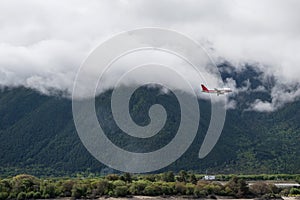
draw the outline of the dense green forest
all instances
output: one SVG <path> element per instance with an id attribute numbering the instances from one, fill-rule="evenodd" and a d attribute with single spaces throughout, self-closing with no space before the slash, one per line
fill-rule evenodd
<path id="1" fill-rule="evenodd" d="M 203 175 L 198 175 L 184 171 L 180 171 L 177 175 L 172 172 L 167 172 L 159 174 L 139 175 L 134 175 L 127 173 L 118 175 L 116 174 L 111 174 L 101 177 L 84 177 L 79 175 L 75 178 L 38 178 L 30 175 L 22 174 L 10 178 L 0 179 L 0 200 L 11 199 L 16 199 L 20 200 L 27 199 L 43 199 L 67 197 L 86 199 L 86 198 L 93 199 L 101 197 L 120 197 L 136 195 L 159 196 L 167 197 L 168 196 L 176 196 L 217 199 L 217 196 L 227 196 L 233 198 L 251 198 L 258 197 L 262 199 L 280 198 L 282 196 L 293 196 L 300 195 L 300 189 L 291 187 L 289 188 L 282 188 L 276 187 L 273 183 L 262 181 L 263 180 L 296 180 L 300 181 L 300 175 L 264 175 L 244 176 L 222 175 L 216 176 L 217 180 L 211 181 L 207 181 L 203 180 Z M 246 182 L 250 180 L 260 180 L 252 183 L 251 185 Z"/>
<path id="2" fill-rule="evenodd" d="M 0 92 L 0 175 L 5 176 L 11 176 L 24 173 L 40 176 L 56 176 L 73 175 L 80 172 L 87 173 L 104 174 L 117 172 L 105 166 L 91 156 L 82 144 L 76 132 L 72 118 L 71 101 L 62 95 L 48 96 L 40 94 L 34 90 L 19 87 L 15 88 L 2 88 Z M 198 133 L 193 143 L 184 155 L 174 163 L 160 171 L 172 171 L 177 172 L 183 169 L 201 173 L 207 172 L 213 174 L 223 173 L 227 174 L 234 173 L 252 174 L 267 173 L 300 173 L 300 101 L 289 103 L 275 112 L 267 113 L 261 113 L 245 110 L 249 104 L 259 97 L 267 100 L 271 97 L 267 92 L 242 92 L 232 98 L 237 101 L 237 108 L 228 110 L 225 125 L 221 136 L 217 144 L 211 153 L 203 159 L 198 159 L 198 152 L 210 119 L 210 101 L 199 100 L 201 115 Z M 110 101 L 111 91 L 102 94 L 96 98 L 96 106 L 99 122 L 110 139 L 119 146 L 130 151 L 141 152 L 147 152 L 164 146 L 172 139 L 178 127 L 180 118 L 178 103 L 175 97 L 172 93 L 165 94 L 160 92 L 159 88 L 140 87 L 134 94 L 130 101 L 131 114 L 136 123 L 141 125 L 149 123 L 149 118 L 146 114 L 150 106 L 155 103 L 163 104 L 168 114 L 166 126 L 155 136 L 144 140 L 131 137 L 123 133 L 117 126 L 113 119 L 110 108 Z M 254 70 L 250 68 L 238 74 L 229 74 L 223 73 L 223 78 L 232 77 L 237 81 L 237 87 L 242 87 L 249 81 L 253 89 L 262 84 L 256 78 L 259 74 Z"/>

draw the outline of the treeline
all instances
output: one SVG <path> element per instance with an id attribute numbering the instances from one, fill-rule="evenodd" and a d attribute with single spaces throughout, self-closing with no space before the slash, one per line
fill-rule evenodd
<path id="1" fill-rule="evenodd" d="M 290 195 L 300 195 L 300 188 L 281 189 L 272 184 L 264 182 L 255 182 L 254 184 L 248 185 L 245 179 L 235 176 L 225 183 L 214 181 L 205 181 L 198 175 L 182 171 L 175 175 L 172 171 L 159 174 L 139 175 L 132 175 L 128 173 L 120 175 L 112 174 L 102 177 L 86 178 L 82 177 L 72 178 L 50 178 L 42 179 L 29 175 L 23 174 L 10 178 L 0 179 L 0 200 L 9 199 L 16 199 L 20 200 L 29 199 L 46 199 L 53 198 L 72 197 L 77 199 L 82 198 L 94 199 L 103 196 L 107 196 L 120 197 L 136 195 L 159 196 L 187 196 L 200 198 L 204 198 L 208 197 L 213 198 L 217 195 L 222 196 L 228 196 L 236 198 L 248 198 L 259 197 L 268 199 L 271 198 Z"/>
<path id="2" fill-rule="evenodd" d="M 0 155 L 0 176 L 6 177 L 21 174 L 31 174 L 39 177 L 44 176 L 71 176 L 75 173 L 84 171 L 88 168 L 94 173 L 112 171 L 102 164 L 89 153 L 81 142 L 76 130 L 72 116 L 72 104 L 70 100 L 54 96 L 41 95 L 33 90 L 22 88 L 7 89 L 0 90 L 0 144 L 1 148 Z M 234 109 L 229 110 L 225 120 L 231 123 L 225 123 L 223 133 L 218 143 L 210 154 L 202 160 L 198 158 L 199 147 L 203 140 L 209 124 L 211 113 L 209 101 L 199 100 L 201 115 L 199 130 L 193 143 L 180 159 L 166 168 L 166 170 L 176 171 L 187 169 L 203 173 L 207 170 L 214 173 L 236 174 L 283 173 L 300 173 L 300 152 L 299 137 L 300 133 L 299 124 L 300 101 L 288 104 L 275 112 L 269 113 L 243 112 L 254 100 L 263 96 L 269 96 L 264 93 L 246 92 L 238 94 L 236 101 L 239 105 Z M 151 87 L 142 87 L 135 91 L 130 101 L 130 114 L 135 122 L 141 125 L 149 123 L 148 111 L 150 106 L 159 103 L 165 108 L 168 115 L 164 128 L 154 137 L 143 139 L 131 137 L 124 133 L 116 124 L 111 111 L 111 90 L 103 93 L 95 99 L 95 105 L 98 121 L 109 139 L 117 146 L 131 152 L 151 152 L 161 148 L 166 145 L 174 138 L 180 124 L 180 106 L 176 97 L 173 93 L 162 94 L 160 89 Z M 251 84 L 252 89 L 259 85 L 265 85 L 256 79 L 260 74 L 255 69 L 250 69 L 239 73 L 225 75 L 235 79 L 238 87 L 244 87 L 245 81 L 255 81 Z"/>

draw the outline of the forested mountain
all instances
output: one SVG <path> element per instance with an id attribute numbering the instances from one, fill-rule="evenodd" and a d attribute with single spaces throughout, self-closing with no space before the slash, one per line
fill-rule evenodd
<path id="1" fill-rule="evenodd" d="M 3 88 L 0 93 L 0 174 L 11 174 L 23 172 L 39 175 L 60 175 L 74 173 L 82 171 L 101 172 L 110 172 L 112 171 L 92 157 L 82 144 L 77 134 L 72 117 L 72 101 L 60 96 L 47 96 L 30 89 L 20 88 Z M 238 102 L 236 109 L 228 110 L 223 132 L 217 144 L 211 153 L 203 159 L 198 159 L 198 154 L 210 117 L 209 101 L 199 100 L 201 114 L 200 127 L 197 136 L 190 148 L 179 160 L 162 170 L 171 170 L 178 171 L 182 169 L 203 173 L 207 171 L 211 173 L 300 173 L 300 100 L 287 104 L 278 110 L 270 113 L 263 113 L 245 110 L 247 104 L 258 97 L 270 98 L 269 93 L 259 91 L 255 92 L 241 92 L 233 98 Z M 136 122 L 141 125 L 149 123 L 149 119 L 146 114 L 150 106 L 156 103 L 163 104 L 168 114 L 166 125 L 157 135 L 148 139 L 141 139 L 133 138 L 123 133 L 117 126 L 113 119 L 110 108 L 110 101 L 111 91 L 101 94 L 96 100 L 96 108 L 99 122 L 110 139 L 119 146 L 130 151 L 145 152 L 158 149 L 167 144 L 176 132 L 179 124 L 180 114 L 177 100 L 172 93 L 166 94 L 161 93 L 159 88 L 140 87 L 134 94 L 130 102 L 131 115 Z M 238 74 L 229 74 L 223 73 L 223 78 L 232 77 L 237 81 L 237 87 L 242 87 L 246 80 L 251 83 L 251 88 L 261 84 L 256 78 L 259 72 L 249 68 Z"/>

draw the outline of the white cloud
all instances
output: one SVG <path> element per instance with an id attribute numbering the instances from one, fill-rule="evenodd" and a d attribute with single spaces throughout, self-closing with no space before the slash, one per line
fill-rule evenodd
<path id="1" fill-rule="evenodd" d="M 300 89 L 299 84 L 291 86 L 291 85 L 286 86 L 288 85 L 277 84 L 272 88 L 271 95 L 272 99 L 271 102 L 265 101 L 259 100 L 261 99 L 256 99 L 255 102 L 249 107 L 253 110 L 263 112 L 271 112 L 279 108 L 283 107 L 285 103 L 293 102 L 294 100 L 298 100 L 300 97 Z"/>
<path id="2" fill-rule="evenodd" d="M 300 56 L 297 55 L 300 50 L 300 0 L 246 0 L 242 1 L 226 0 L 205 1 L 191 0 L 184 1 L 178 0 L 164 0 L 158 1 L 136 0 L 129 1 L 123 0 L 116 1 L 104 0 L 100 1 L 92 0 L 88 1 L 78 0 L 73 1 L 65 0 L 44 1 L 32 0 L 21 1 L 13 0 L 2 0 L 0 6 L 0 86 L 24 86 L 34 88 L 46 93 L 50 89 L 56 89 L 71 92 L 76 71 L 89 52 L 106 39 L 119 32 L 140 27 L 154 26 L 173 29 L 186 34 L 197 40 L 207 48 L 217 62 L 225 59 L 231 62 L 239 69 L 243 67 L 244 63 L 255 63 L 268 76 L 274 76 L 278 84 L 272 90 L 272 102 L 264 102 L 258 99 L 253 107 L 256 110 L 274 110 L 284 103 L 292 101 L 300 95 L 299 90 L 295 85 L 299 85 L 300 64 Z M 283 90 L 278 86 L 279 84 L 288 86 L 290 91 Z M 277 91 L 285 92 L 283 96 L 276 94 Z M 212 79 L 211 84 L 217 84 Z"/>

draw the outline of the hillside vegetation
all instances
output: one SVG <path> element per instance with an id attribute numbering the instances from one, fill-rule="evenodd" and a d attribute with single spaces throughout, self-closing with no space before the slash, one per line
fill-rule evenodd
<path id="1" fill-rule="evenodd" d="M 57 175 L 74 174 L 78 172 L 105 173 L 113 172 L 113 170 L 106 167 L 91 156 L 82 144 L 76 132 L 72 118 L 71 100 L 62 97 L 41 95 L 37 91 L 21 88 L 3 88 L 0 92 L 0 174 L 5 175 L 15 175 L 21 173 L 46 176 Z M 300 173 L 300 100 L 287 104 L 282 108 L 272 113 L 261 113 L 245 110 L 248 104 L 258 96 L 268 98 L 268 94 L 260 92 L 246 93 L 241 92 L 234 98 L 238 103 L 236 109 L 228 110 L 225 125 L 221 137 L 212 152 L 201 161 L 198 157 L 198 152 L 205 134 L 210 118 L 210 102 L 199 100 L 201 115 L 198 133 L 193 143 L 186 153 L 177 161 L 161 171 L 171 170 L 177 172 L 183 169 L 201 173 L 242 173 L 246 174 L 263 173 Z M 178 102 L 173 94 L 162 94 L 158 88 L 141 87 L 134 94 L 130 102 L 131 115 L 137 124 L 144 125 L 150 122 L 147 114 L 149 107 L 155 103 L 159 103 L 164 106 L 168 114 L 167 122 L 164 128 L 155 136 L 145 140 L 131 137 L 123 133 L 117 126 L 113 119 L 110 108 L 110 101 L 111 91 L 101 94 L 96 100 L 96 108 L 99 122 L 110 139 L 119 146 L 130 151 L 141 152 L 146 152 L 158 149 L 167 144 L 174 136 L 179 125 L 180 117 Z M 252 86 L 258 85 L 257 80 L 253 78 L 256 74 L 250 69 L 245 72 L 234 77 L 238 87 L 242 87 L 245 81 L 250 81 Z"/>
<path id="2" fill-rule="evenodd" d="M 168 195 L 199 198 L 206 198 L 217 199 L 216 195 L 221 196 L 227 196 L 233 198 L 251 198 L 258 197 L 261 199 L 280 199 L 281 196 L 293 196 L 300 195 L 300 189 L 296 188 L 278 188 L 273 183 L 260 181 L 248 185 L 246 177 L 228 176 L 219 176 L 218 179 L 224 182 L 214 181 L 203 181 L 203 176 L 186 172 L 181 170 L 176 176 L 172 171 L 154 175 L 133 175 L 126 173 L 121 175 L 111 174 L 104 177 L 92 177 L 88 178 L 79 176 L 76 178 L 52 178 L 42 179 L 29 175 L 23 174 L 10 178 L 0 179 L 0 200 L 11 199 L 16 199 L 20 200 L 27 199 L 43 199 L 68 197 L 72 197 L 76 199 L 95 199 L 101 197 L 120 197 L 136 195 L 159 196 L 167 197 Z M 300 177 L 299 176 L 284 175 L 280 177 L 294 180 Z M 254 176 L 247 178 L 259 178 Z"/>

